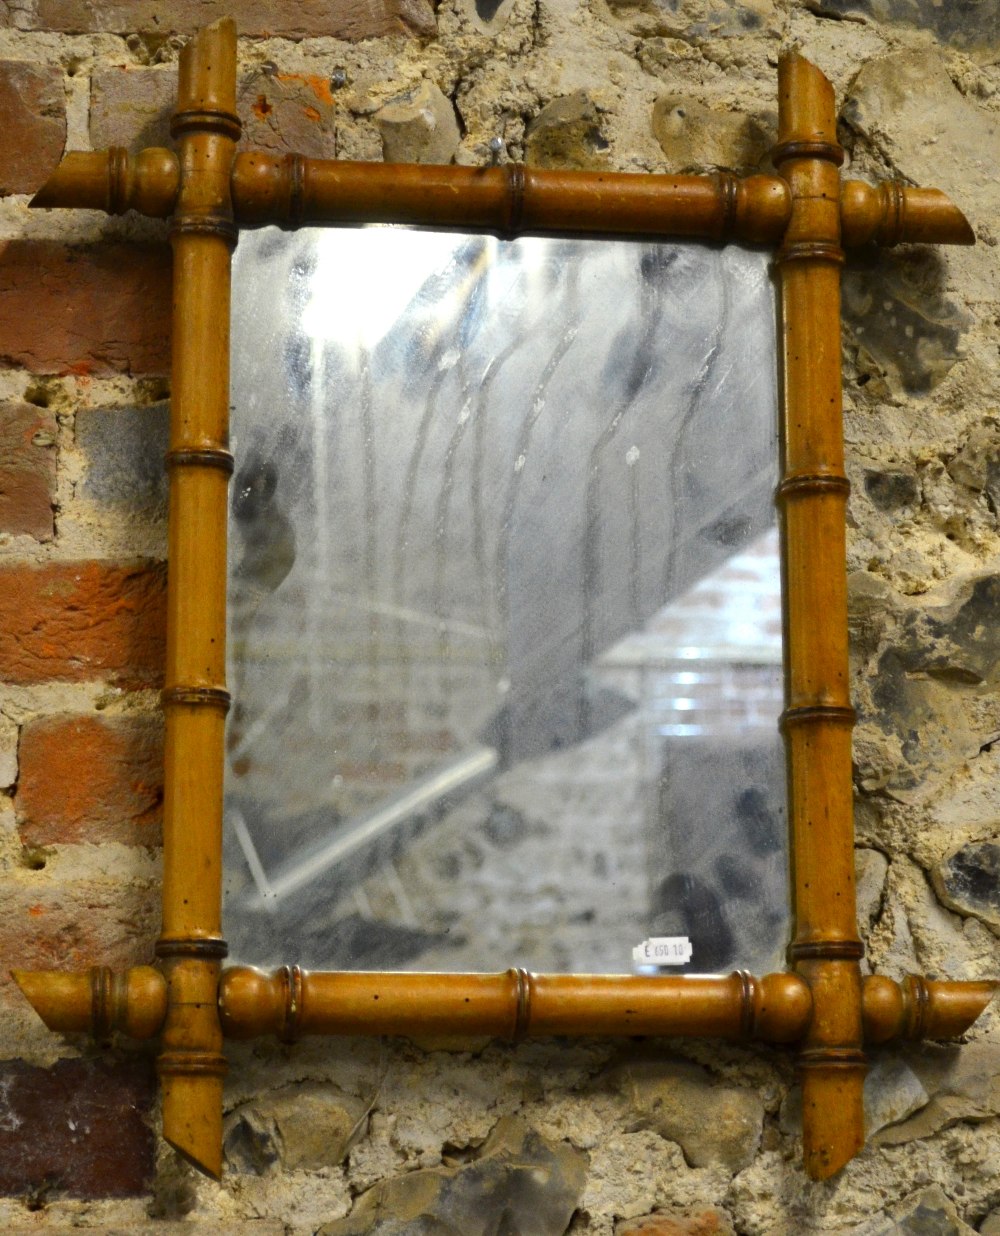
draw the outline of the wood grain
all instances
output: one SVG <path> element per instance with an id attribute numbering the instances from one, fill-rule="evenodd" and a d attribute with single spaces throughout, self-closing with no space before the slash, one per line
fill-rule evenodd
<path id="1" fill-rule="evenodd" d="M 173 340 L 170 467 L 168 625 L 165 685 L 165 759 L 163 923 L 157 950 L 167 981 L 168 1003 L 158 1067 L 162 1081 L 163 1136 L 187 1159 L 214 1178 L 221 1174 L 221 1097 L 225 1066 L 215 998 L 225 944 L 221 937 L 221 854 L 225 715 L 226 559 L 228 504 L 228 443 L 230 256 L 235 237 L 229 192 L 230 168 L 240 127 L 235 111 L 236 29 L 226 18 L 206 28 L 184 48 L 180 62 L 179 99 L 171 130 L 179 140 L 180 192 L 170 232 L 174 256 Z"/>

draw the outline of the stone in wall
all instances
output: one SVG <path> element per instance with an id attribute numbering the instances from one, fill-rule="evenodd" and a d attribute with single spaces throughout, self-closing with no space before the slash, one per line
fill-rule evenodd
<path id="1" fill-rule="evenodd" d="M 974 492 L 983 494 L 994 517 L 1000 515 L 1000 421 L 995 413 L 987 413 L 979 424 L 973 425 L 965 436 L 960 448 L 947 464 L 947 472 L 953 480 Z"/>
<path id="2" fill-rule="evenodd" d="M 169 444 L 169 403 L 159 402 L 145 407 L 84 409 L 77 413 L 75 420 L 75 443 L 86 455 L 87 472 L 78 492 L 82 498 L 103 503 L 128 504 L 137 509 L 166 514 L 167 478 L 163 460 Z"/>
<path id="3" fill-rule="evenodd" d="M 939 289 L 944 278 L 940 256 L 923 250 L 897 257 L 883 252 L 871 256 L 852 254 L 845 269 L 842 285 L 844 323 L 849 343 L 857 349 L 857 367 L 863 384 L 872 376 L 885 376 L 891 391 L 902 394 L 924 394 L 936 388 L 965 354 L 964 338 L 974 321 L 971 315 Z M 878 496 L 887 501 L 892 496 L 884 490 Z"/>
<path id="4" fill-rule="evenodd" d="M 989 977 L 997 967 L 993 956 L 997 944 L 989 930 L 976 919 L 963 920 L 943 908 L 934 893 L 925 870 L 896 850 L 890 867 L 882 910 L 868 937 L 868 951 L 872 968 L 898 980 L 911 973 L 923 973 L 935 978 L 974 979 Z M 888 838 L 907 814 L 896 804 L 882 804 L 886 809 L 883 821 L 873 824 L 874 830 Z M 914 830 L 913 844 L 926 854 L 933 854 L 940 842 L 941 834 L 918 828 Z"/>
<path id="5" fill-rule="evenodd" d="M 939 39 L 959 47 L 995 46 L 1000 40 L 1000 3 L 996 0 L 807 0 L 808 7 L 817 14 L 836 18 L 847 17 L 864 17 L 931 32 Z"/>
<path id="6" fill-rule="evenodd" d="M 878 510 L 887 513 L 897 513 L 916 506 L 919 501 L 919 486 L 914 470 L 896 467 L 888 467 L 884 469 L 870 469 L 865 471 L 864 480 L 864 491 Z"/>
<path id="7" fill-rule="evenodd" d="M 962 845 L 947 855 L 935 869 L 932 876 L 935 890 L 943 904 L 961 914 L 978 917 L 991 926 L 1000 929 L 1000 837 Z"/>
<path id="8" fill-rule="evenodd" d="M 682 95 L 660 96 L 654 105 L 652 121 L 653 132 L 667 158 L 670 170 L 678 172 L 702 172 L 717 168 L 746 171 L 758 168 L 766 159 L 775 137 L 756 118 L 728 110 L 713 110 Z"/>
<path id="9" fill-rule="evenodd" d="M 679 1144 L 688 1163 L 695 1168 L 718 1164 L 731 1172 L 738 1172 L 752 1161 L 760 1145 L 765 1108 L 759 1094 L 749 1088 L 712 1084 L 711 1075 L 698 1065 L 682 1060 L 641 1059 L 619 1066 L 612 1075 L 623 1086 L 631 1108 L 633 1128 L 653 1130 L 661 1136 Z"/>
<path id="10" fill-rule="evenodd" d="M 491 1236 L 495 1233 L 531 1232 L 533 1236 L 564 1236 L 586 1181 L 589 1156 L 566 1143 L 544 1138 L 518 1117 L 506 1116 L 498 1122 L 479 1151 L 464 1165 L 415 1171 L 382 1182 L 360 1197 L 349 1217 L 323 1226 L 316 1236 L 447 1236 Z"/>
<path id="11" fill-rule="evenodd" d="M 962 95 L 953 82 L 943 55 L 933 47 L 896 53 L 865 63 L 847 90 L 840 117 L 856 147 L 860 146 L 898 175 L 915 184 L 942 188 L 969 215 L 974 227 L 995 215 L 1000 164 L 1000 115 Z M 926 264 L 940 261 L 932 253 L 922 259 Z"/>
<path id="12" fill-rule="evenodd" d="M 155 1202 L 149 1213 L 150 1223 L 127 1220 L 120 1224 L 101 1224 L 98 1229 L 91 1226 L 91 1230 L 99 1231 L 101 1236 L 172 1236 L 207 1236 L 210 1230 L 210 1236 L 288 1236 L 289 1229 L 282 1220 L 270 1221 L 256 1217 L 233 1222 L 212 1222 L 209 1229 L 197 1222 L 165 1220 L 158 1215 Z M 45 1236 L 81 1236 L 87 1229 L 76 1223 L 64 1226 L 46 1222 L 44 1226 Z"/>
<path id="13" fill-rule="evenodd" d="M 475 27 L 494 35 L 500 32 L 506 25 L 513 12 L 515 0 L 463 0 L 463 6 Z"/>
<path id="14" fill-rule="evenodd" d="M 863 664 L 878 652 L 887 627 L 894 617 L 898 602 L 897 594 L 888 581 L 871 571 L 857 570 L 848 575 L 849 627 L 852 657 L 858 665 Z M 874 487 L 881 492 L 894 484 L 895 468 L 890 468 L 874 473 Z M 868 476 L 866 472 L 864 484 L 867 493 Z M 883 474 L 889 479 L 882 480 Z"/>
<path id="15" fill-rule="evenodd" d="M 907 1198 L 896 1206 L 891 1208 L 887 1216 L 880 1216 L 851 1229 L 849 1234 L 842 1232 L 842 1236 L 974 1236 L 974 1229 L 962 1221 L 955 1206 L 939 1186 L 935 1185 Z"/>
<path id="16" fill-rule="evenodd" d="M 986 1120 L 1000 1113 L 1000 1078 L 997 1073 L 998 1048 L 988 1041 L 966 1043 L 960 1048 L 953 1046 L 927 1045 L 907 1052 L 908 1065 L 929 1097 L 929 1101 L 906 1118 L 879 1130 L 872 1139 L 875 1145 L 900 1145 L 929 1137 L 960 1121 L 977 1122 Z"/>
<path id="17" fill-rule="evenodd" d="M 901 1122 L 927 1104 L 929 1096 L 920 1079 L 907 1063 L 892 1054 L 878 1055 L 872 1062 L 864 1082 L 864 1100 L 866 1136 L 870 1137 L 878 1130 Z"/>
<path id="18" fill-rule="evenodd" d="M 858 920 L 862 927 L 866 924 L 870 927 L 874 922 L 879 912 L 883 898 L 889 863 L 882 853 L 873 849 L 858 847 L 855 851 L 856 881 Z"/>
<path id="19" fill-rule="evenodd" d="M 382 137 L 384 159 L 388 162 L 401 163 L 409 162 L 443 164 L 450 163 L 461 139 L 454 108 L 451 102 L 434 83 L 425 80 L 413 89 L 391 100 L 376 113 L 376 122 Z"/>
<path id="20" fill-rule="evenodd" d="M 609 143 L 603 131 L 600 111 L 595 103 L 586 92 L 581 90 L 554 100 L 541 110 L 527 128 L 525 136 L 526 162 L 540 167 L 582 169 L 598 169 L 606 167 Z"/>
<path id="21" fill-rule="evenodd" d="M 275 1163 L 288 1170 L 317 1170 L 340 1163 L 364 1131 L 369 1104 L 333 1085 L 325 1083 L 307 1083 L 266 1091 L 257 1098 L 239 1107 L 227 1118 L 224 1140 L 226 1162 L 237 1172 L 260 1175 Z"/>
<path id="22" fill-rule="evenodd" d="M 871 688 L 875 715 L 863 718 L 899 740 L 899 764 L 888 775 L 885 787 L 891 791 L 912 791 L 932 777 L 940 779 L 964 759 L 974 755 L 988 735 L 974 730 L 969 715 L 972 696 L 995 692 L 1000 672 L 1000 630 L 994 620 L 1000 600 L 1000 576 L 986 575 L 967 582 L 951 604 L 913 607 L 904 614 L 891 645 L 879 657 Z"/>
<path id="23" fill-rule="evenodd" d="M 286 37 L 295 41 L 313 36 L 360 40 L 407 33 L 431 38 L 437 29 L 433 11 L 427 0 L 377 0 L 361 5 L 345 0 L 300 0 L 292 5 L 277 6 L 267 0 L 172 0 L 168 5 L 155 0 L 38 0 L 28 8 L 20 5 L 18 28 L 76 33 L 152 33 L 161 37 L 172 33 L 187 35 L 224 16 L 234 16 L 239 34 L 248 37 Z"/>
<path id="24" fill-rule="evenodd" d="M 735 3 L 726 3 L 721 0 L 608 0 L 609 11 L 616 19 L 625 23 L 631 33 L 644 37 L 669 37 L 695 42 L 716 38 L 726 38 L 775 32 L 779 21 L 778 6 L 775 0 L 741 0 Z"/>

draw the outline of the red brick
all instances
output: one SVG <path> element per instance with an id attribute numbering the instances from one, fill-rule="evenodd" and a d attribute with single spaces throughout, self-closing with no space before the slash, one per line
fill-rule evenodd
<path id="1" fill-rule="evenodd" d="M 150 563 L 58 562 L 41 566 L 13 565 L 0 567 L 0 674 L 8 683 L 29 684 L 50 680 L 83 681 L 105 680 L 124 687 L 156 686 L 161 681 L 165 642 L 165 566 Z"/>
<path id="2" fill-rule="evenodd" d="M 406 729 L 408 730 L 380 732 L 372 736 L 388 751 L 411 754 L 415 753 L 442 754 L 453 752 L 461 746 L 452 731 L 444 729 L 432 730 Z"/>
<path id="3" fill-rule="evenodd" d="M 0 932 L 0 1008 L 28 1007 L 9 974 L 9 968 L 85 970 L 99 964 L 119 970 L 151 961 L 160 923 L 159 885 L 152 882 L 124 882 L 120 879 L 102 878 L 76 868 L 69 883 L 52 880 L 46 870 L 21 872 L 18 879 L 5 879 Z"/>
<path id="4" fill-rule="evenodd" d="M 0 245 L 0 364 L 25 367 L 37 373 L 114 374 L 167 374 L 170 361 L 171 273 L 169 246 L 109 244 L 73 248 L 58 243 L 16 240 Z"/>
<path id="5" fill-rule="evenodd" d="M 258 73 L 242 79 L 238 93 L 238 110 L 244 125 L 243 147 L 282 152 L 293 151 L 313 158 L 334 158 L 336 153 L 334 102 L 328 79 L 314 75 Z"/>
<path id="6" fill-rule="evenodd" d="M 397 761 L 356 761 L 340 761 L 337 766 L 337 772 L 347 782 L 359 781 L 368 784 L 394 784 L 406 778 L 406 766 Z"/>
<path id="7" fill-rule="evenodd" d="M 699 1212 L 692 1215 L 665 1214 L 651 1215 L 621 1223 L 616 1229 L 616 1236 L 731 1236 L 733 1228 L 727 1215 L 714 1209 Z"/>
<path id="8" fill-rule="evenodd" d="M 160 69 L 122 67 L 96 69 L 90 80 L 90 138 L 95 150 L 121 145 L 133 153 L 150 146 L 172 146 L 169 130 L 171 116 L 176 107 L 177 89 L 177 72 L 174 68 Z"/>
<path id="9" fill-rule="evenodd" d="M 0 1194 L 29 1197 L 36 1205 L 58 1195 L 80 1198 L 128 1197 L 146 1194 L 154 1173 L 154 1139 L 149 1122 L 156 1089 L 152 1061 L 145 1057 L 133 1057 L 116 1063 L 82 1059 L 62 1060 L 47 1070 L 17 1060 L 0 1062 Z"/>
<path id="10" fill-rule="evenodd" d="M 331 723 L 337 725 L 345 725 L 353 728 L 372 723 L 401 726 L 406 724 L 407 707 L 401 701 L 382 698 L 367 699 L 363 700 L 339 698 L 331 701 L 330 706 Z"/>
<path id="11" fill-rule="evenodd" d="M 19 746 L 19 771 L 15 802 L 22 841 L 32 844 L 114 841 L 135 845 L 154 845 L 160 842 L 163 742 L 162 721 L 159 716 L 60 715 L 32 720 L 22 727 Z"/>
<path id="12" fill-rule="evenodd" d="M 400 33 L 431 37 L 437 32 L 434 12 L 428 0 L 372 0 L 364 5 L 351 0 L 300 0 L 293 4 L 276 4 L 271 0 L 176 0 L 166 5 L 156 0 L 38 0 L 29 23 L 31 29 L 76 33 L 117 33 L 192 34 L 200 27 L 226 15 L 235 17 L 239 34 L 252 37 L 276 36 L 297 39 L 319 36 L 358 40 Z"/>
<path id="13" fill-rule="evenodd" d="M 15 534 L 27 534 L 41 541 L 51 540 L 54 534 L 54 504 L 56 472 L 56 422 L 53 413 L 32 405 L 12 402 L 0 404 L 0 530 Z"/>
<path id="14" fill-rule="evenodd" d="M 57 164 L 64 150 L 66 134 L 65 92 L 62 70 L 52 67 L 31 65 L 21 61 L 0 61 L 0 114 L 4 117 L 0 130 L 0 194 L 33 193 L 43 184 Z"/>

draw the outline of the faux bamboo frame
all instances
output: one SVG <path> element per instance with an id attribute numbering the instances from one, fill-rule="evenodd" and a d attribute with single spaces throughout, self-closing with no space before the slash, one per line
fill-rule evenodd
<path id="1" fill-rule="evenodd" d="M 844 246 L 906 242 L 972 244 L 974 235 L 962 214 L 937 190 L 840 180 L 833 90 L 818 69 L 793 51 L 779 66 L 779 135 L 772 176 L 680 176 L 360 164 L 234 150 L 242 128 L 235 112 L 236 29 L 228 18 L 201 31 L 181 53 L 178 109 L 171 126 L 179 151 L 69 153 L 31 205 L 138 211 L 173 220 L 174 288 L 167 665 L 163 702 L 166 718 L 163 922 L 157 963 L 116 975 L 99 966 L 86 973 L 15 972 L 18 983 L 47 1025 L 55 1031 L 162 1037 L 163 1136 L 186 1158 L 214 1178 L 221 1174 L 223 1039 L 273 1034 L 287 1042 L 305 1034 L 500 1035 L 690 1035 L 797 1045 L 802 1080 L 805 1170 L 818 1180 L 835 1174 L 863 1145 L 864 1046 L 897 1039 L 959 1036 L 993 996 L 997 984 L 861 977 L 854 888 L 844 515 L 846 498 L 841 417 L 839 268 Z M 775 247 L 782 307 L 782 483 L 787 752 L 794 907 L 792 972 L 765 976 L 545 976 L 512 970 L 499 974 L 308 973 L 290 965 L 270 975 L 248 968 L 222 969 L 221 842 L 225 708 L 225 570 L 227 525 L 230 253 L 240 225 L 332 223 L 387 221 L 494 230 L 505 236 L 546 231 L 735 240 Z"/>

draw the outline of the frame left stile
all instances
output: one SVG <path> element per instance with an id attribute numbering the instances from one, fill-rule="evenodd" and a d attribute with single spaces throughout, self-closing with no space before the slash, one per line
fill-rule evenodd
<path id="1" fill-rule="evenodd" d="M 163 1135 L 188 1161 L 215 1178 L 222 1172 L 223 1038 L 273 1034 L 289 1041 L 303 1034 L 684 1035 L 797 1044 L 804 1095 L 803 1135 L 805 1171 L 820 1180 L 837 1172 L 863 1145 L 864 1045 L 898 1038 L 953 1037 L 971 1025 L 993 995 L 995 984 L 862 977 L 856 924 L 851 803 L 851 709 L 847 691 L 844 476 L 840 397 L 839 271 L 844 245 L 973 242 L 963 215 L 938 191 L 840 181 L 833 91 L 816 67 L 792 52 L 779 69 L 779 140 L 772 157 L 779 174 L 746 178 L 538 172 L 517 165 L 487 169 L 340 163 L 248 152 L 236 155 L 236 24 L 226 18 L 202 30 L 182 52 L 173 133 L 178 149 L 70 154 L 32 204 L 170 216 L 174 266 L 167 653 L 163 704 L 166 719 L 163 914 L 156 964 L 117 975 L 100 966 L 85 974 L 16 971 L 16 980 L 50 1029 L 161 1038 Z M 223 799 L 228 482 L 234 464 L 228 448 L 230 261 L 239 223 L 413 222 L 501 232 L 552 231 L 736 240 L 775 247 L 783 316 L 782 512 L 786 626 L 786 733 L 794 907 L 791 971 L 757 978 L 749 975 L 661 977 L 605 975 L 314 973 L 289 965 L 270 975 L 245 967 L 225 970 L 221 916 Z"/>

